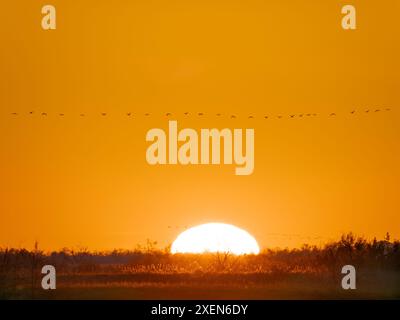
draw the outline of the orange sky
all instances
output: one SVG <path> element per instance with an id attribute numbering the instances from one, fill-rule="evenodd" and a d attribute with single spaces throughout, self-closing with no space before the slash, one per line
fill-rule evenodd
<path id="1" fill-rule="evenodd" d="M 131 248 L 148 238 L 158 240 L 161 246 L 168 244 L 186 227 L 213 221 L 232 223 L 251 232 L 263 247 L 298 246 L 305 242 L 319 244 L 349 231 L 369 237 L 381 237 L 389 230 L 394 237 L 400 238 L 399 166 L 400 44 L 400 4 L 398 0 L 369 1 L 351 1 L 357 8 L 357 31 L 344 31 L 340 26 L 342 1 L 281 0 L 169 1 L 152 0 L 128 1 L 15 0 L 2 3 L 0 17 L 0 246 L 31 246 L 36 239 L 43 249 L 83 246 L 94 249 Z M 168 128 L 165 112 L 171 112 L 181 128 L 255 128 L 255 172 L 249 176 L 234 176 L 234 166 L 151 166 L 146 163 L 146 131 L 157 127 Z M 50 3 L 57 8 L 57 31 L 41 30 L 41 6 Z M 317 116 L 290 119 L 289 114 L 317 113 Z M 392 110 L 369 113 L 363 111 L 386 108 Z"/>

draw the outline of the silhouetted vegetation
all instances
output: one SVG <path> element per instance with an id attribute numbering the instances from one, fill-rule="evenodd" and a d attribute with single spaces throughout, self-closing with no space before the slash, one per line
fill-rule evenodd
<path id="1" fill-rule="evenodd" d="M 400 298 L 400 241 L 391 241 L 389 234 L 382 240 L 367 241 L 350 233 L 342 236 L 339 241 L 329 243 L 321 247 L 306 245 L 299 249 L 265 250 L 259 255 L 234 256 L 229 254 L 170 254 L 168 248 L 161 250 L 155 248 L 155 243 L 150 241 L 144 246 L 138 247 L 134 250 L 116 250 L 109 252 L 91 252 L 85 249 L 76 251 L 68 249 L 46 253 L 40 250 L 36 243 L 35 250 L 0 248 L 0 298 L 146 298 L 316 298 L 340 298 L 344 297 L 371 298 Z M 357 289 L 352 296 L 340 287 L 342 265 L 353 264 L 357 271 Z M 47 264 L 55 266 L 57 273 L 57 288 L 54 292 L 42 290 L 40 286 L 41 267 Z M 208 294 L 213 290 L 216 295 Z M 87 295 L 80 296 L 86 290 Z"/>

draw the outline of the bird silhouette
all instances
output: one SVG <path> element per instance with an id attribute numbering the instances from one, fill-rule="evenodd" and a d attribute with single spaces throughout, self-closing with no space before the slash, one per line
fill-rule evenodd
<path id="1" fill-rule="evenodd" d="M 252 119 L 255 118 L 251 115 L 247 117 L 250 119 Z"/>
<path id="2" fill-rule="evenodd" d="M 100 114 L 103 116 L 106 116 L 108 114 L 104 112 Z"/>
<path id="3" fill-rule="evenodd" d="M 217 113 L 216 116 L 221 116 L 221 114 L 219 113 Z"/>
<path id="4" fill-rule="evenodd" d="M 375 112 L 380 112 L 380 109 L 376 109 Z"/>
<path id="5" fill-rule="evenodd" d="M 33 111 L 28 112 L 31 114 L 32 114 L 35 112 Z"/>
<path id="6" fill-rule="evenodd" d="M 171 116 L 171 113 L 166 113 L 166 116 Z"/>
<path id="7" fill-rule="evenodd" d="M 294 118 L 295 115 L 290 115 L 290 118 Z"/>
<path id="8" fill-rule="evenodd" d="M 331 113 L 330 116 L 336 116 L 336 114 L 335 113 Z"/>
<path id="9" fill-rule="evenodd" d="M 390 111 L 391 109 L 390 108 L 386 108 L 385 111 Z"/>
<path id="10" fill-rule="evenodd" d="M 311 116 L 311 114 L 309 113 L 307 114 L 305 115 L 307 116 Z"/>
<path id="11" fill-rule="evenodd" d="M 43 112 L 40 114 L 43 116 L 47 116 L 47 113 Z"/>
<path id="12" fill-rule="evenodd" d="M 264 116 L 265 119 L 268 119 L 268 116 Z"/>
<path id="13" fill-rule="evenodd" d="M 14 112 L 10 114 L 14 115 L 18 115 L 18 113 Z"/>
<path id="14" fill-rule="evenodd" d="M 84 114 L 80 114 L 81 117 L 84 117 L 86 115 Z"/>
<path id="15" fill-rule="evenodd" d="M 125 114 L 128 116 L 131 116 L 131 112 L 129 112 Z"/>
<path id="16" fill-rule="evenodd" d="M 145 116 L 149 116 L 150 114 L 149 113 L 145 113 Z"/>
<path id="17" fill-rule="evenodd" d="M 283 117 L 280 115 L 278 115 L 277 118 L 280 119 Z"/>
<path id="18" fill-rule="evenodd" d="M 369 113 L 370 110 L 367 110 L 364 112 Z"/>
<path id="19" fill-rule="evenodd" d="M 188 112 L 184 112 L 184 115 L 188 115 L 190 113 Z"/>
<path id="20" fill-rule="evenodd" d="M 355 113 L 355 110 L 354 110 L 349 113 L 353 114 Z"/>
<path id="21" fill-rule="evenodd" d="M 198 113 L 199 116 L 203 116 L 205 114 L 201 113 Z"/>
<path id="22" fill-rule="evenodd" d="M 236 118 L 236 116 L 235 115 L 231 115 L 231 118 Z"/>
<path id="23" fill-rule="evenodd" d="M 64 113 L 59 113 L 59 116 L 64 116 Z"/>

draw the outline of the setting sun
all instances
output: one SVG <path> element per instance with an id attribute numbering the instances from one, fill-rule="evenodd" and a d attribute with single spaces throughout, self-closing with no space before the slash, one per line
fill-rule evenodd
<path id="1" fill-rule="evenodd" d="M 254 237 L 244 230 L 232 225 L 221 223 L 208 223 L 191 228 L 181 233 L 173 243 L 171 249 L 171 253 L 194 253 L 217 252 L 222 252 L 231 253 L 236 255 L 247 254 L 258 254 L 260 250 L 257 242 Z"/>

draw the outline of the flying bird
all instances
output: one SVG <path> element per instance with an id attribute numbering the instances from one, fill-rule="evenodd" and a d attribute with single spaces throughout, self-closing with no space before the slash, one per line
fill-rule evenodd
<path id="1" fill-rule="evenodd" d="M 252 119 L 255 118 L 251 115 L 247 117 L 250 119 Z"/>
<path id="2" fill-rule="evenodd" d="M 129 112 L 125 115 L 130 116 L 131 116 L 131 112 Z"/>
<path id="3" fill-rule="evenodd" d="M 290 115 L 290 118 L 294 118 L 295 115 Z"/>
<path id="4" fill-rule="evenodd" d="M 264 116 L 265 119 L 268 119 L 268 116 Z"/>
<path id="5" fill-rule="evenodd" d="M 283 117 L 280 115 L 276 116 L 280 119 Z"/>
<path id="6" fill-rule="evenodd" d="M 150 114 L 149 113 L 145 113 L 145 116 L 149 116 Z"/>
<path id="7" fill-rule="evenodd" d="M 33 111 L 28 112 L 31 114 L 32 114 L 35 112 Z"/>
<path id="8" fill-rule="evenodd" d="M 331 113 L 330 116 L 336 116 L 336 114 L 335 113 Z"/>
<path id="9" fill-rule="evenodd" d="M 14 115 L 18 115 L 18 113 L 14 112 L 10 114 Z"/>
<path id="10" fill-rule="evenodd" d="M 217 113 L 216 116 L 221 116 L 221 114 L 219 113 Z"/>
<path id="11" fill-rule="evenodd" d="M 43 116 L 47 116 L 47 113 L 43 112 L 40 114 Z"/>
<path id="12" fill-rule="evenodd" d="M 364 112 L 369 113 L 370 110 L 367 110 Z"/>
<path id="13" fill-rule="evenodd" d="M 166 116 L 171 116 L 171 113 L 166 113 Z"/>
<path id="14" fill-rule="evenodd" d="M 353 114 L 355 113 L 355 110 L 354 110 L 349 113 Z"/>
<path id="15" fill-rule="evenodd" d="M 64 116 L 64 113 L 59 113 L 59 116 Z"/>
<path id="16" fill-rule="evenodd" d="M 184 112 L 184 115 L 188 115 L 190 113 L 188 112 Z"/>
<path id="17" fill-rule="evenodd" d="M 231 118 L 236 118 L 236 116 L 235 115 L 231 115 Z"/>
<path id="18" fill-rule="evenodd" d="M 380 112 L 380 109 L 376 109 L 375 112 Z"/>
<path id="19" fill-rule="evenodd" d="M 199 116 L 203 116 L 205 114 L 201 113 L 198 113 Z"/>

